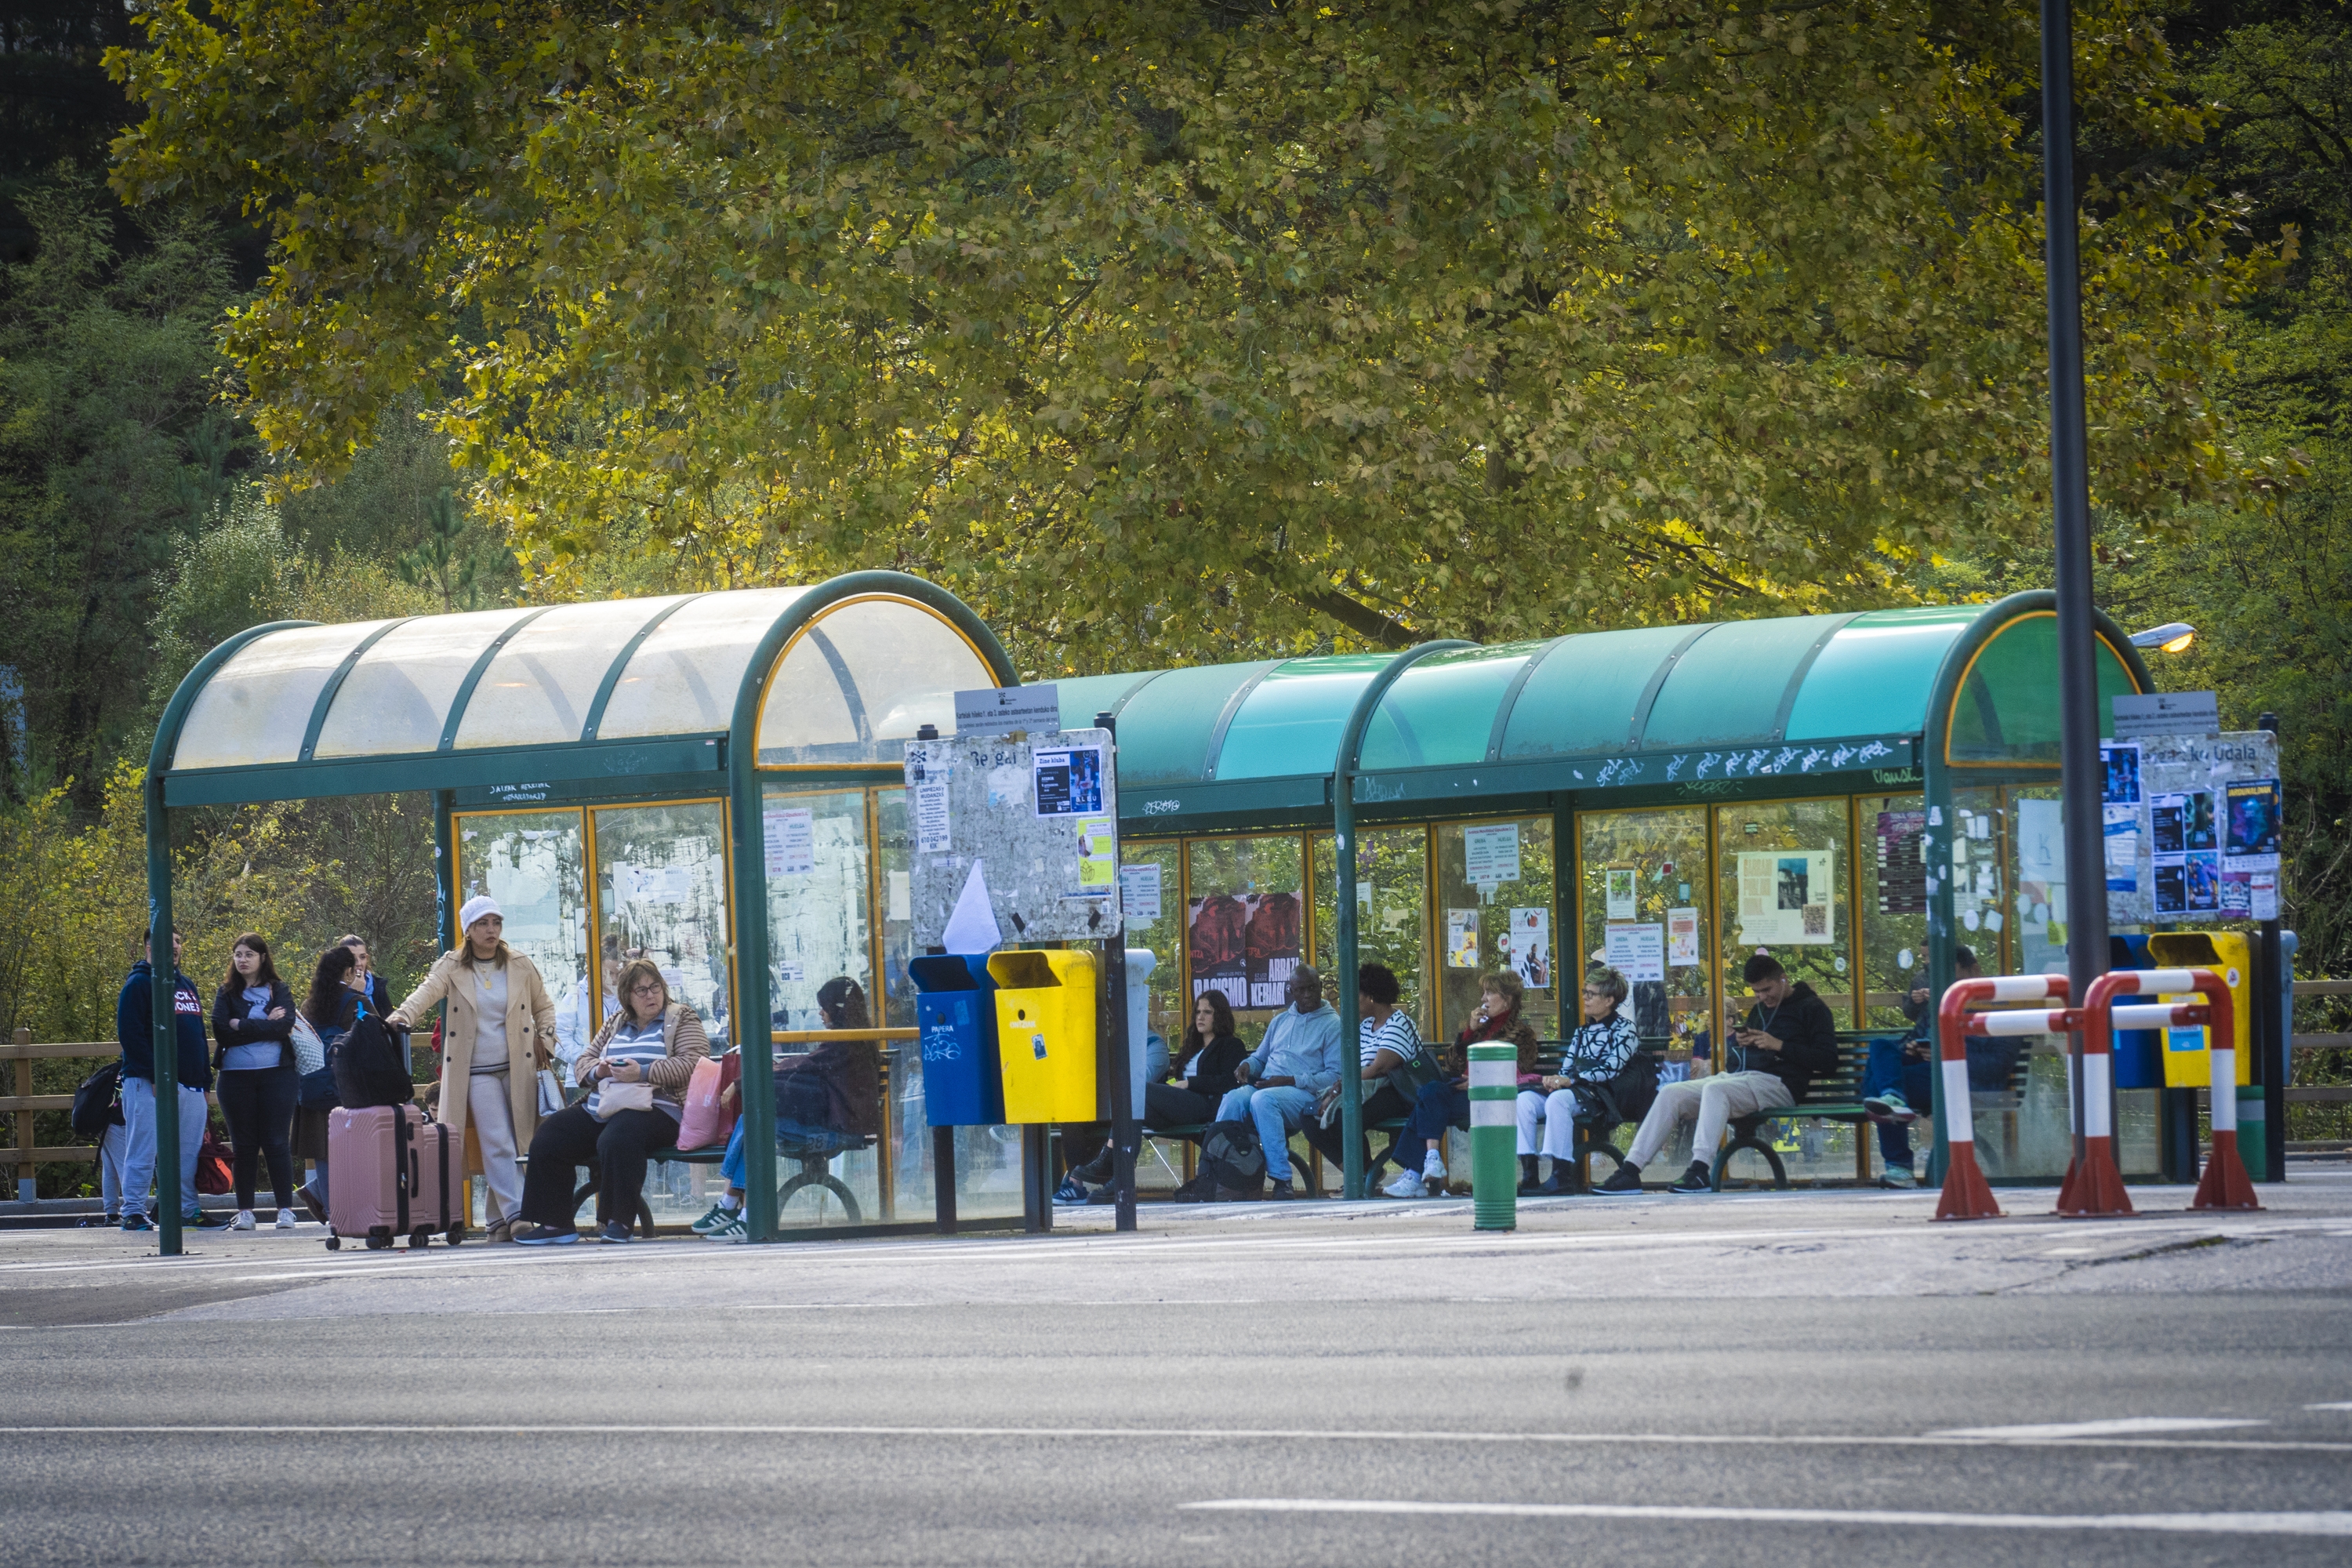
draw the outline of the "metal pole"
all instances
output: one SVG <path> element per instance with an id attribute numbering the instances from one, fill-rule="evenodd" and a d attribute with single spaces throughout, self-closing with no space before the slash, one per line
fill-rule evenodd
<path id="1" fill-rule="evenodd" d="M 950 1125 L 932 1128 L 933 1155 L 935 1173 L 935 1222 L 938 1235 L 957 1235 L 957 1205 L 955 1128 Z"/>
<path id="2" fill-rule="evenodd" d="M 1112 1134 L 1116 1231 L 1131 1232 L 1137 1228 L 1135 1173 L 1140 1135 L 1134 1093 L 1134 1055 L 1141 1044 L 1130 1038 L 1127 986 L 1126 942 L 1123 918 L 1119 934 L 1103 942 L 1104 993 L 1111 1013 L 1112 1058 L 1117 1066 L 1111 1076 L 1109 1104 Z M 1095 723 L 1110 736 L 1111 762 L 1115 776 L 1117 744 L 1115 712 L 1098 711 Z"/>
<path id="3" fill-rule="evenodd" d="M 2041 6 L 2046 251 L 2056 614 L 2062 722 L 2061 752 L 2065 870 L 2068 889 L 2067 951 L 2072 995 L 2081 999 L 2108 966 L 2102 810 L 2100 731 L 2084 415 L 2072 86 L 2071 16 L 2067 0 L 2043 0 Z M 2083 1048 L 2079 1033 L 2074 1039 L 2072 1096 L 2075 1109 L 2077 1159 L 2084 1157 Z"/>
<path id="4" fill-rule="evenodd" d="M 2263 1089 L 2264 1132 L 2263 1172 L 2255 1178 L 2268 1183 L 2284 1182 L 2287 1133 L 2286 1088 L 2292 1073 L 2292 965 L 2282 940 L 2282 922 L 2274 916 L 2261 922 L 2254 982 L 2258 1009 L 2252 1080 Z M 2276 737 L 2280 727 L 2276 712 L 2263 712 L 2258 718 L 2258 728 Z"/>
<path id="5" fill-rule="evenodd" d="M 149 945 L 153 1074 L 160 1256 L 171 1257 L 182 1254 L 184 1195 L 180 1186 L 180 1132 L 177 1105 L 175 998 L 177 972 L 173 939 L 173 921 L 167 807 L 163 797 L 163 774 L 151 766 L 147 787 L 147 867 L 150 898 Z M 121 1194 L 125 1214 L 132 1204 L 144 1205 L 145 1192 Z"/>

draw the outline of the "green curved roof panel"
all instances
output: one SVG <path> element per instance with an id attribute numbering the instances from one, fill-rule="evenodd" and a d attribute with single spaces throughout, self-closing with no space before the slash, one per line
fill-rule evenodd
<path id="1" fill-rule="evenodd" d="M 1169 669 L 1130 693 L 1120 713 L 1119 774 L 1122 783 L 1181 783 L 1207 777 L 1211 749 L 1234 696 L 1281 661 Z"/>
<path id="2" fill-rule="evenodd" d="M 2011 621 L 1973 655 L 1955 698 L 1947 756 L 1955 764 L 2007 765 L 2021 763 L 2056 763 L 2060 751 L 2060 710 L 2055 616 L 2042 611 Z M 2132 674 L 2103 637 L 2096 640 L 2100 728 L 2103 738 L 2113 734 L 2111 698 L 2137 690 Z"/>
<path id="3" fill-rule="evenodd" d="M 1360 763 L 1366 770 L 1475 763 L 1487 759 L 1498 712 L 1530 661 L 1550 645 L 1542 641 L 1434 654 L 1408 668 L 1385 695 L 1368 727 Z"/>
<path id="4" fill-rule="evenodd" d="M 1627 750 L 1639 708 L 1661 663 L 1693 633 L 1693 627 L 1667 626 L 1582 635 L 1561 639 L 1538 662 L 1518 694 L 1507 721 L 1501 757 L 1509 760 L 1586 754 Z"/>
<path id="5" fill-rule="evenodd" d="M 1121 704 L 1137 690 L 1155 679 L 1160 672 L 1147 672 L 1063 679 L 1055 682 L 1063 729 L 1092 728 L 1098 714 L 1106 710 L 1118 714 Z"/>
<path id="6" fill-rule="evenodd" d="M 1785 717 L 1783 700 L 1820 644 L 1846 617 L 1811 616 L 1717 624 L 1686 647 L 1659 687 L 1635 749 L 1651 751 L 1767 743 L 1776 739 Z"/>
<path id="7" fill-rule="evenodd" d="M 1818 654 L 1790 710 L 1784 739 L 1791 742 L 1920 731 L 1925 728 L 1927 706 L 1939 668 L 1951 646 L 1984 614 L 1985 605 L 1969 605 L 1870 612 L 1839 629 Z"/>
<path id="8" fill-rule="evenodd" d="M 1248 692 L 1228 723 L 1213 763 L 1213 776 L 1220 781 L 1326 773 L 1334 770 L 1340 738 L 1360 693 L 1394 656 L 1388 653 L 1301 658 L 1273 667 Z"/>

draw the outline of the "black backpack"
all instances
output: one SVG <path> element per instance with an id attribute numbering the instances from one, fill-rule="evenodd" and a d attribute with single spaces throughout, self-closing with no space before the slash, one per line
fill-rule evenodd
<path id="1" fill-rule="evenodd" d="M 76 1090 L 70 1115 L 73 1131 L 78 1137 L 93 1143 L 101 1140 L 108 1126 L 124 1124 L 121 1105 L 121 1062 L 118 1059 L 88 1077 Z"/>
<path id="2" fill-rule="evenodd" d="M 1229 1121 L 1213 1123 L 1203 1133 L 1201 1147 L 1199 1184 L 1208 1197 L 1229 1200 L 1255 1200 L 1264 1196 L 1267 1166 L 1256 1126 L 1250 1121 Z"/>
<path id="3" fill-rule="evenodd" d="M 396 1035 L 362 1003 L 350 1028 L 330 1047 L 329 1056 L 338 1098 L 342 1107 L 352 1110 L 404 1104 L 413 1100 L 415 1092 L 404 1035 Z"/>
<path id="4" fill-rule="evenodd" d="M 1644 1051 L 1637 1051 L 1619 1074 L 1610 1080 L 1609 1089 L 1619 1113 L 1625 1121 L 1638 1122 L 1643 1121 L 1655 1100 L 1659 1089 L 1659 1070 L 1657 1059 Z"/>

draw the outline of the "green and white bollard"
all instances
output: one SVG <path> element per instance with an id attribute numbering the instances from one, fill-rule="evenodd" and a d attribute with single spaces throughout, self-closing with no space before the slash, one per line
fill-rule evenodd
<path id="1" fill-rule="evenodd" d="M 1517 1173 L 1516 1153 L 1517 1047 L 1509 1042 L 1471 1044 L 1467 1050 L 1475 1229 L 1515 1229 Z"/>

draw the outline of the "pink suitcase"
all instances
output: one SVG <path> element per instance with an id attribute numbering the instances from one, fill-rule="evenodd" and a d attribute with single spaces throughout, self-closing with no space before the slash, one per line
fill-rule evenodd
<path id="1" fill-rule="evenodd" d="M 329 1249 L 339 1249 L 344 1237 L 363 1238 L 369 1249 L 387 1248 L 404 1235 L 412 1249 L 426 1246 L 433 1232 L 442 1232 L 453 1247 L 464 1239 L 463 1215 L 452 1214 L 451 1202 L 462 1172 L 446 1125 L 425 1120 L 419 1107 L 412 1104 L 356 1110 L 334 1109 L 329 1114 Z"/>

